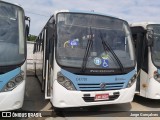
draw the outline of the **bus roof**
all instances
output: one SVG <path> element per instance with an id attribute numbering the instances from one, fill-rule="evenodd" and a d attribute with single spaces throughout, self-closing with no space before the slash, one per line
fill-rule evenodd
<path id="1" fill-rule="evenodd" d="M 11 5 L 14 5 L 22 8 L 23 9 L 21 5 L 17 3 L 12 3 L 7 1 L 7 2 L 3 0 L 0 0 L 0 2 L 7 3 Z"/>
<path id="2" fill-rule="evenodd" d="M 107 14 L 102 13 L 98 12 L 96 12 L 93 10 L 89 11 L 79 10 L 58 10 L 54 12 L 54 16 L 55 15 L 60 12 L 67 12 L 78 13 L 82 13 L 91 14 L 100 15 L 112 17 L 120 19 L 124 20 L 123 19 L 118 17 Z"/>
<path id="3" fill-rule="evenodd" d="M 134 22 L 136 23 L 131 23 L 130 26 L 133 27 L 139 26 L 144 28 L 145 30 L 147 26 L 147 25 L 152 24 L 157 24 L 153 22 Z"/>

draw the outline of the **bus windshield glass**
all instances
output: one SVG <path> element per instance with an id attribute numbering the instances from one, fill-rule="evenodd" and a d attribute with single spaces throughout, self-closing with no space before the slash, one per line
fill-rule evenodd
<path id="1" fill-rule="evenodd" d="M 67 13 L 58 13 L 57 16 L 57 37 L 56 52 L 57 50 L 56 58 L 58 63 L 62 66 L 80 68 L 85 67 L 85 69 L 113 69 L 130 68 L 134 67 L 135 63 L 134 49 L 133 46 L 130 29 L 129 28 L 127 22 L 124 21 L 116 18 L 99 15 L 95 14 L 75 13 L 69 13 L 65 12 Z"/>
<path id="2" fill-rule="evenodd" d="M 147 28 L 148 31 L 152 31 L 153 35 L 152 38 L 153 36 L 153 40 L 152 55 L 152 59 L 154 64 L 158 67 L 160 67 L 160 25 L 156 24 L 150 24 L 152 25 L 148 25 Z"/>
<path id="3" fill-rule="evenodd" d="M 3 66 L 17 65 L 23 62 L 25 58 L 25 54 L 24 41 L 25 40 L 24 35 L 24 14 L 23 10 L 19 7 L 15 5 L 9 4 L 4 2 L 0 2 L 0 39 L 0 67 Z"/>

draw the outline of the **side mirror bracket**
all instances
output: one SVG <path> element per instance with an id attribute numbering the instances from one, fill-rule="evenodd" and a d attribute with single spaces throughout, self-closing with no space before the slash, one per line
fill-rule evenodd
<path id="1" fill-rule="evenodd" d="M 26 32 L 27 38 L 29 36 L 30 28 L 30 20 L 31 22 L 30 17 L 25 16 L 25 20 L 29 22 L 28 23 L 26 26 Z"/>

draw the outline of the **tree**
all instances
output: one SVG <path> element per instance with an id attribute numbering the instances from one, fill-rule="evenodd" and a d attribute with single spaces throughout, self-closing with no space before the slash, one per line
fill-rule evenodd
<path id="1" fill-rule="evenodd" d="M 29 35 L 28 37 L 28 41 L 35 41 L 37 36 L 33 35 Z"/>

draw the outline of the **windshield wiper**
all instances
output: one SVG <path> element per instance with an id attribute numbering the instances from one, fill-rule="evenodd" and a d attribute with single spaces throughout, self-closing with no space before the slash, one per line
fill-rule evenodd
<path id="1" fill-rule="evenodd" d="M 100 39 L 101 37 L 103 47 L 106 52 L 106 49 L 111 53 L 117 62 L 120 67 L 121 71 L 124 72 L 124 68 L 121 62 L 117 56 L 114 52 L 111 47 L 106 40 L 105 42 L 103 38 L 101 31 L 100 33 Z"/>
<path id="2" fill-rule="evenodd" d="M 86 68 L 86 63 L 87 65 L 88 58 L 90 51 L 91 48 L 93 44 L 93 37 L 91 27 L 90 28 L 90 33 L 89 37 L 86 48 L 85 53 L 83 59 L 81 71 L 84 72 Z"/>

